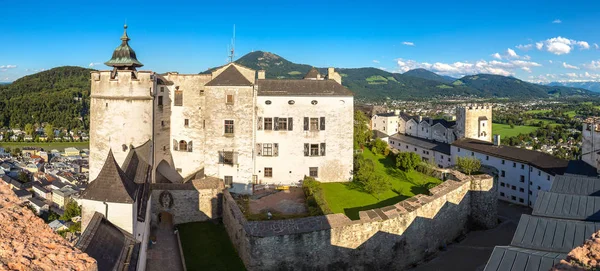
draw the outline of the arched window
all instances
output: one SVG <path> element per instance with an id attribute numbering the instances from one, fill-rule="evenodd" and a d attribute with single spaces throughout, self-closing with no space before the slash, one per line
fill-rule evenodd
<path id="1" fill-rule="evenodd" d="M 187 151 L 187 142 L 183 140 L 182 139 L 179 143 L 179 150 L 182 151 Z"/>

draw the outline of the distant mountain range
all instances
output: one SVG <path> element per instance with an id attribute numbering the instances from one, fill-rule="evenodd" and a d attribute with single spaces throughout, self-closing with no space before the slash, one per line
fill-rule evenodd
<path id="1" fill-rule="evenodd" d="M 590 81 L 586 81 L 588 82 L 552 82 L 546 85 L 551 86 L 562 86 L 578 88 L 586 89 L 595 92 L 600 92 L 600 82 Z"/>
<path id="2" fill-rule="evenodd" d="M 540 98 L 582 96 L 597 96 L 598 94 L 583 88 L 552 85 L 547 86 L 530 83 L 511 77 L 486 74 L 469 75 L 458 79 L 446 76 L 442 76 L 425 69 L 416 69 L 408 71 L 402 74 L 398 73 L 392 73 L 376 68 L 368 67 L 366 68 L 335 68 L 342 76 L 342 84 L 354 92 L 356 99 L 366 101 L 380 101 L 388 99 L 414 99 L 468 97 L 496 98 Z M 272 53 L 260 51 L 256 51 L 244 55 L 235 62 L 241 65 L 258 70 L 266 70 L 266 78 L 276 78 L 301 79 L 309 70 L 313 66 L 294 63 Z M 327 74 L 327 68 L 316 68 L 323 74 Z"/>

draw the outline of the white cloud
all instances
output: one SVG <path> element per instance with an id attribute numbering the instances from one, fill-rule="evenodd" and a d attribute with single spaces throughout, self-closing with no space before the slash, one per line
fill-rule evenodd
<path id="1" fill-rule="evenodd" d="M 578 74 L 574 73 L 566 73 L 565 75 L 572 78 L 578 78 Z"/>
<path id="2" fill-rule="evenodd" d="M 551 65 L 553 62 L 552 60 L 548 60 L 548 61 Z"/>
<path id="3" fill-rule="evenodd" d="M 549 52 L 557 55 L 568 54 L 576 47 L 578 47 L 582 50 L 586 50 L 590 48 L 589 44 L 585 41 L 578 41 L 561 37 L 562 36 L 557 36 L 559 37 L 552 38 L 542 41 L 536 43 L 536 47 L 539 51 L 544 49 Z"/>
<path id="4" fill-rule="evenodd" d="M 91 69 L 92 68 L 96 66 L 103 64 L 101 63 L 97 63 L 93 62 L 88 65 Z"/>
<path id="5" fill-rule="evenodd" d="M 541 42 L 536 42 L 536 44 L 535 44 L 537 49 L 540 50 L 543 48 L 543 43 Z"/>
<path id="6" fill-rule="evenodd" d="M 557 19 L 551 22 L 554 24 L 559 24 L 563 22 L 559 19 Z"/>
<path id="7" fill-rule="evenodd" d="M 533 44 L 529 44 L 523 45 L 519 44 L 521 45 L 514 46 L 518 49 L 525 51 L 531 50 L 533 48 Z"/>
<path id="8" fill-rule="evenodd" d="M 583 68 L 584 67 L 588 69 L 595 70 L 600 70 L 600 60 L 594 61 L 592 60 L 591 62 L 587 64 L 583 64 Z"/>
<path id="9" fill-rule="evenodd" d="M 380 61 L 378 60 L 372 60 L 373 63 L 380 63 Z"/>
<path id="10" fill-rule="evenodd" d="M 397 59 L 398 71 L 401 72 L 405 72 L 412 69 L 419 68 L 427 69 L 440 74 L 460 77 L 469 74 L 475 74 L 482 73 L 503 75 L 506 76 L 513 75 L 515 71 L 519 69 L 527 71 L 528 69 L 530 71 L 532 67 L 539 67 L 541 64 L 534 62 L 522 60 L 514 60 L 505 62 L 496 60 L 490 61 L 480 60 L 473 63 L 471 62 L 461 62 L 447 63 L 437 62 L 432 64 L 428 63 L 420 63 L 413 60 Z"/>
<path id="11" fill-rule="evenodd" d="M 1 64 L 0 69 L 12 69 L 17 68 L 17 65 L 2 65 Z"/>
<path id="12" fill-rule="evenodd" d="M 594 43 L 593 45 L 595 49 L 599 49 L 600 47 L 597 43 Z"/>
<path id="13" fill-rule="evenodd" d="M 413 46 L 415 45 L 413 42 L 405 41 L 401 43 L 404 45 L 411 46 Z"/>
<path id="14" fill-rule="evenodd" d="M 521 58 L 525 60 L 529 60 L 532 58 L 528 55 L 525 55 Z"/>
<path id="15" fill-rule="evenodd" d="M 510 58 L 519 58 L 519 57 L 514 50 L 510 49 L 509 47 L 506 52 L 507 56 Z"/>
<path id="16" fill-rule="evenodd" d="M 501 55 L 498 53 L 494 53 L 496 54 L 492 54 L 492 57 L 497 59 L 500 60 L 502 59 Z"/>
<path id="17" fill-rule="evenodd" d="M 381 67 L 377 68 L 385 71 L 387 71 L 387 68 L 383 67 Z"/>
<path id="18" fill-rule="evenodd" d="M 562 66 L 567 69 L 579 69 L 579 67 L 568 64 L 565 62 L 563 62 Z"/>
<path id="19" fill-rule="evenodd" d="M 522 67 L 521 69 L 529 73 L 531 73 L 532 72 L 530 68 L 528 67 Z"/>

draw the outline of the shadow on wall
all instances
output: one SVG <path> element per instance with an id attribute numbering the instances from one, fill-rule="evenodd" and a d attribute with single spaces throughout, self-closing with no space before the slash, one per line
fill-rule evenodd
<path id="1" fill-rule="evenodd" d="M 470 182 L 463 182 L 458 185 L 438 189 L 435 196 L 417 196 L 393 205 L 360 213 L 361 220 L 352 221 L 342 214 L 275 221 L 246 221 L 235 203 L 226 191 L 223 219 L 231 239 L 249 270 L 345 270 L 355 268 L 367 270 L 404 270 L 424 260 L 454 241 L 470 229 L 483 225 L 494 227 L 478 220 L 487 219 L 485 215 L 472 213 L 482 212 L 484 208 L 495 208 L 495 194 L 491 196 L 493 204 L 487 202 L 488 207 L 473 207 L 473 205 L 490 200 L 489 191 L 478 192 L 470 190 Z M 361 210 L 346 210 L 353 213 Z M 496 214 L 492 210 L 487 213 Z"/>

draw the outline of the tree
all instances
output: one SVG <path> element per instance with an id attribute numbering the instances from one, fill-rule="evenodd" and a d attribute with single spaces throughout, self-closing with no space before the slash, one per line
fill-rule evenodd
<path id="1" fill-rule="evenodd" d="M 374 174 L 375 173 L 374 169 L 375 162 L 371 159 L 365 159 L 362 155 L 358 155 L 355 161 L 355 179 L 361 182 L 365 181 L 371 178 Z"/>
<path id="2" fill-rule="evenodd" d="M 74 201 L 69 201 L 65 207 L 65 209 L 64 214 L 59 218 L 64 221 L 68 221 L 72 218 L 77 216 L 81 216 L 81 207 Z"/>
<path id="3" fill-rule="evenodd" d="M 364 145 L 370 139 L 371 133 L 368 125 L 368 121 L 369 121 L 362 111 L 358 110 L 354 112 L 354 149 L 358 149 Z"/>
<path id="4" fill-rule="evenodd" d="M 27 135 L 32 135 L 34 131 L 34 128 L 32 124 L 31 123 L 27 123 L 25 126 L 24 130 Z"/>
<path id="5" fill-rule="evenodd" d="M 419 155 L 415 153 L 411 152 L 403 152 L 398 154 L 396 158 L 396 166 L 405 171 L 410 171 L 414 169 L 417 165 L 421 163 L 421 159 Z"/>
<path id="6" fill-rule="evenodd" d="M 54 138 L 54 128 L 52 124 L 46 124 L 46 126 L 44 126 L 44 132 L 50 141 L 51 140 Z"/>
<path id="7" fill-rule="evenodd" d="M 479 159 L 472 157 L 458 157 L 457 159 L 457 163 L 456 163 L 460 171 L 463 172 L 468 175 L 472 175 L 470 174 L 477 171 L 481 168 L 481 163 Z"/>
<path id="8" fill-rule="evenodd" d="M 369 179 L 363 181 L 363 187 L 365 191 L 373 195 L 378 199 L 380 194 L 390 189 L 391 185 L 390 181 L 386 178 L 380 175 L 373 174 Z"/>
<path id="9" fill-rule="evenodd" d="M 50 222 L 58 219 L 61 217 L 58 214 L 51 210 L 50 210 L 48 214 L 47 221 L 48 222 Z"/>
<path id="10" fill-rule="evenodd" d="M 386 149 L 388 148 L 388 144 L 384 141 L 378 138 L 379 139 L 375 139 L 372 144 L 373 152 L 377 154 L 384 154 Z"/>
<path id="11" fill-rule="evenodd" d="M 22 171 L 18 173 L 18 180 L 23 183 L 26 183 L 31 181 L 31 180 L 26 172 L 24 172 Z"/>

